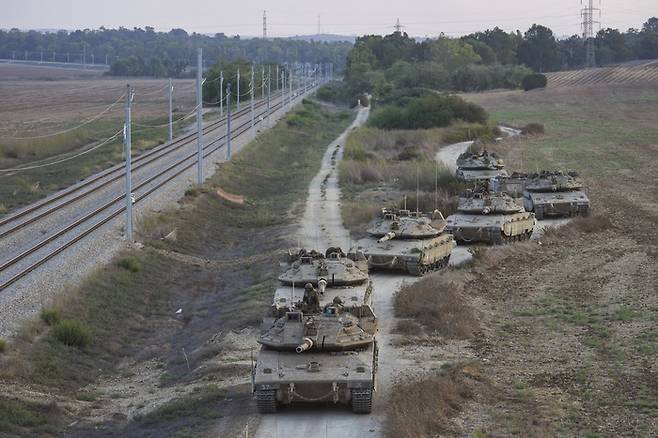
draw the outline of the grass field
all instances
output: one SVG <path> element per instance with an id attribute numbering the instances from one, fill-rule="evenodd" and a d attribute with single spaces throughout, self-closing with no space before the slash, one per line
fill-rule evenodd
<path id="1" fill-rule="evenodd" d="M 548 232 L 538 241 L 490 249 L 480 254 L 470 266 L 434 275 L 438 286 L 445 276 L 464 291 L 452 307 L 476 309 L 479 329 L 469 342 L 479 371 L 469 382 L 449 373 L 432 373 L 401 385 L 437 386 L 437 380 L 448 389 L 461 386 L 467 397 L 455 397 L 447 422 L 440 425 L 446 436 L 502 436 L 653 437 L 658 433 L 658 273 L 658 89 L 651 85 L 597 86 L 549 89 L 530 92 L 497 92 L 467 95 L 468 100 L 481 104 L 499 121 L 520 127 L 531 122 L 545 123 L 546 134 L 508 140 L 493 146 L 512 170 L 570 169 L 579 171 L 587 183 L 594 215 Z M 389 431 L 406 430 L 407 436 L 427 436 L 437 432 L 437 425 L 421 421 L 426 411 L 417 408 L 415 399 L 390 410 Z M 448 356 L 456 347 L 447 328 L 438 326 L 435 335 L 442 339 L 434 354 Z M 421 286 L 404 291 L 405 302 L 413 302 L 414 293 L 421 298 L 428 292 Z M 436 397 L 427 401 L 441 412 L 445 411 L 446 398 Z M 433 308 L 423 310 L 424 317 L 431 315 Z M 445 302 L 429 305 L 445 309 Z M 424 321 L 424 327 L 432 326 L 431 321 Z"/>
<path id="2" fill-rule="evenodd" d="M 28 164 L 41 164 L 70 156 L 96 144 L 122 130 L 124 118 L 124 99 L 117 101 L 126 91 L 127 80 L 101 78 L 90 80 L 20 80 L 1 80 L 3 70 L 0 65 L 0 100 L 4 103 L 0 109 L 0 169 L 10 169 Z M 0 174 L 0 214 L 20 205 L 28 203 L 121 161 L 123 153 L 122 138 L 120 134 L 116 140 L 84 156 L 46 168 Z M 144 128 L 168 123 L 168 109 L 167 80 L 130 79 L 131 85 L 136 89 L 133 110 L 133 151 L 138 153 L 166 141 L 168 128 Z M 193 83 L 189 81 L 175 81 L 175 120 L 192 111 L 195 101 Z M 99 118 L 94 118 L 108 108 L 111 108 Z M 177 124 L 176 132 L 183 128 L 183 124 Z M 70 130 L 82 124 L 81 128 Z"/>
<path id="3" fill-rule="evenodd" d="M 226 436 L 236 436 L 250 413 L 241 412 L 230 399 L 250 397 L 246 389 L 222 390 L 233 381 L 243 381 L 248 374 L 249 348 L 255 343 L 254 331 L 271 301 L 282 250 L 290 246 L 290 227 L 303 207 L 309 182 L 319 168 L 326 146 L 350 124 L 354 114 L 327 109 L 307 100 L 302 106 L 241 150 L 230 163 L 225 163 L 204 186 L 190 189 L 177 208 L 136 224 L 145 249 L 129 251 L 91 275 L 80 288 L 69 291 L 49 307 L 56 310 L 27 325 L 21 337 L 6 346 L 5 354 L 0 354 L 0 386 L 4 395 L 12 388 L 12 397 L 0 396 L 0 432 L 23 433 L 59 430 L 63 423 L 80 422 L 70 433 L 91 437 L 107 429 L 132 435 L 169 436 L 173 430 L 195 436 L 209 427 L 225 427 Z M 56 319 L 77 321 L 81 327 L 72 332 L 87 337 L 59 337 Z M 244 205 L 230 203 L 216 193 L 219 188 L 246 197 Z M 53 403 L 35 403 L 28 387 L 44 394 L 42 398 Z M 244 345 L 242 350 L 233 349 L 227 339 L 236 338 Z M 62 339 L 84 340 L 73 346 L 62 343 Z M 175 230 L 176 239 L 161 238 Z"/>

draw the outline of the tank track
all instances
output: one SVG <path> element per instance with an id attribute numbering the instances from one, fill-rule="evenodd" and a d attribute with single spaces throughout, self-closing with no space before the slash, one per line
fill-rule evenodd
<path id="1" fill-rule="evenodd" d="M 407 264 L 407 271 L 411 274 L 417 276 L 423 276 L 431 272 L 438 270 L 447 266 L 450 258 L 450 254 L 445 257 L 441 259 L 437 260 L 433 263 L 429 265 L 421 264 Z"/>
<path id="2" fill-rule="evenodd" d="M 352 389 L 351 394 L 351 404 L 353 412 L 359 414 L 367 414 L 371 413 L 372 409 L 372 389 Z"/>
<path id="3" fill-rule="evenodd" d="M 277 409 L 276 390 L 256 390 L 256 402 L 259 413 L 263 414 L 272 413 L 276 413 Z"/>

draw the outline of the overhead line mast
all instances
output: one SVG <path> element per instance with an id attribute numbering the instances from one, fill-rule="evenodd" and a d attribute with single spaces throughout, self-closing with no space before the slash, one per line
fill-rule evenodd
<path id="1" fill-rule="evenodd" d="M 581 10 L 581 15 L 583 19 L 582 25 L 583 37 L 586 47 L 586 68 L 592 68 L 596 67 L 595 51 L 594 42 L 595 36 L 594 27 L 595 23 L 600 25 L 601 8 L 594 8 L 594 0 L 585 0 L 581 0 L 581 6 L 586 1 L 588 5 Z M 599 21 L 594 21 L 594 14 L 598 11 L 599 15 Z M 600 0 L 599 1 L 599 7 L 600 5 Z"/>

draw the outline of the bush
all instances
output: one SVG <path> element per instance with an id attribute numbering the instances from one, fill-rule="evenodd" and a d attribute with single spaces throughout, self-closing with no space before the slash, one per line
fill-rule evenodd
<path id="1" fill-rule="evenodd" d="M 142 271 L 142 266 L 140 261 L 137 257 L 133 256 L 125 256 L 118 261 L 118 266 L 131 272 L 136 273 Z"/>
<path id="2" fill-rule="evenodd" d="M 0 354 L 4 353 L 6 350 L 6 341 L 2 339 L 0 339 Z"/>
<path id="3" fill-rule="evenodd" d="M 529 91 L 534 89 L 543 88 L 547 87 L 547 79 L 545 75 L 541 74 L 529 74 L 523 78 L 522 86 L 525 91 Z"/>
<path id="4" fill-rule="evenodd" d="M 531 123 L 522 128 L 521 133 L 523 135 L 539 135 L 544 134 L 545 130 L 544 125 L 539 123 Z"/>
<path id="5" fill-rule="evenodd" d="M 495 126 L 476 124 L 469 124 L 463 123 L 456 126 L 444 136 L 444 141 L 451 144 L 454 143 L 458 143 L 468 141 L 480 140 L 488 142 L 492 142 L 503 134 L 497 126 Z"/>
<path id="6" fill-rule="evenodd" d="M 460 97 L 452 95 L 427 94 L 423 97 L 412 99 L 406 108 L 394 106 L 388 106 L 376 111 L 371 118 L 370 125 L 384 129 L 427 129 L 435 127 L 444 127 L 449 125 L 455 120 L 461 120 L 467 122 L 484 124 L 488 117 L 486 111 L 481 107 L 475 104 L 467 102 Z"/>
<path id="7" fill-rule="evenodd" d="M 40 316 L 41 320 L 49 326 L 53 326 L 61 321 L 61 315 L 57 310 L 53 309 L 42 309 Z"/>
<path id="8" fill-rule="evenodd" d="M 54 326 L 52 335 L 60 342 L 68 346 L 72 346 L 80 348 L 86 347 L 91 342 L 91 335 L 89 329 L 78 321 L 65 319 L 59 322 Z"/>

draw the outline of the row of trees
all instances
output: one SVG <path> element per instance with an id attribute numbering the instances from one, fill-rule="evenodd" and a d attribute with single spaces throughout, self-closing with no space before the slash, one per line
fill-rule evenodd
<path id="1" fill-rule="evenodd" d="M 220 32 L 213 36 L 195 33 L 189 34 L 183 29 L 173 29 L 168 32 L 156 32 L 152 27 L 128 29 L 124 28 L 108 29 L 102 27 L 97 30 L 87 30 L 49 32 L 25 31 L 14 29 L 7 31 L 0 30 L 0 56 L 9 57 L 15 52 L 19 58 L 26 51 L 34 53 L 45 52 L 47 60 L 53 52 L 61 55 L 65 53 L 76 54 L 76 63 L 84 49 L 88 55 L 87 62 L 90 62 L 90 54 L 94 54 L 97 61 L 104 61 L 106 56 L 113 62 L 120 62 L 112 71 L 139 74 L 170 70 L 174 72 L 185 70 L 179 66 L 195 65 L 197 47 L 203 48 L 205 59 L 233 61 L 241 58 L 253 60 L 258 63 L 272 62 L 279 63 L 299 61 L 313 63 L 333 63 L 339 70 L 344 65 L 346 57 L 353 45 L 348 42 L 334 42 L 330 43 L 288 39 L 242 39 L 238 36 L 230 37 Z"/>
<path id="2" fill-rule="evenodd" d="M 582 67 L 585 62 L 585 41 L 577 36 L 559 41 L 548 27 L 534 25 L 523 34 L 516 32 L 507 33 L 498 27 L 459 38 L 440 37 L 419 42 L 400 31 L 387 36 L 371 35 L 358 38 L 347 59 L 346 74 L 348 94 L 353 95 L 360 92 L 370 92 L 379 97 L 384 96 L 394 88 L 405 88 L 422 87 L 441 90 L 472 91 L 494 88 L 517 88 L 521 85 L 523 78 L 533 72 L 544 72 Z M 649 59 L 658 58 L 658 18 L 650 18 L 640 30 L 631 29 L 624 33 L 614 29 L 601 30 L 594 41 L 599 65 L 636 59 Z"/>
<path id="3" fill-rule="evenodd" d="M 515 64 L 523 64 L 539 72 L 580 68 L 584 66 L 586 61 L 585 40 L 579 34 L 558 41 L 549 27 L 534 24 L 526 33 L 507 33 L 498 28 L 472 34 L 461 38 L 463 42 L 468 43 L 480 57 L 482 63 L 488 65 L 498 63 L 506 65 Z M 610 28 L 600 30 L 594 40 L 597 64 L 600 66 L 632 60 L 651 59 L 658 59 L 658 18 L 652 17 L 643 25 L 642 29 L 630 29 L 625 32 Z"/>

